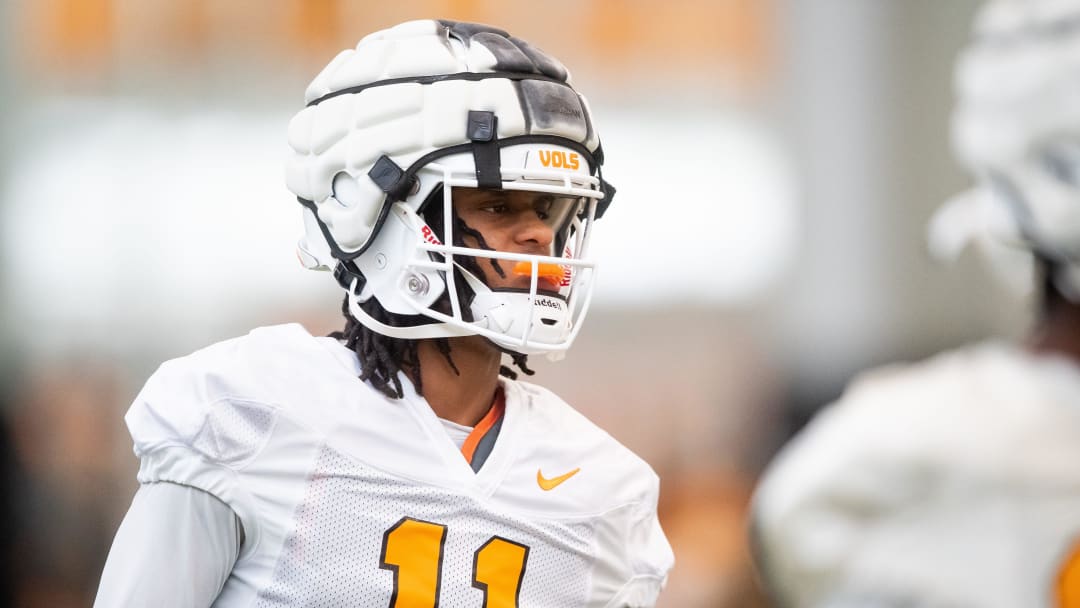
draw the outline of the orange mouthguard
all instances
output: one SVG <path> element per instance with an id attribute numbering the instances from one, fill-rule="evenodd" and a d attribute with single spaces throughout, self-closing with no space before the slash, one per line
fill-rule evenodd
<path id="1" fill-rule="evenodd" d="M 538 266 L 538 280 L 546 281 L 549 285 L 557 288 L 561 286 L 564 275 L 564 266 L 556 264 L 540 263 Z M 524 261 L 516 263 L 512 270 L 514 275 L 521 276 L 531 276 L 532 272 L 532 263 Z"/>

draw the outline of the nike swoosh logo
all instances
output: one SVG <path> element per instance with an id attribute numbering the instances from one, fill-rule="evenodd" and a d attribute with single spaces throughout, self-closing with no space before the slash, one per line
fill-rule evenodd
<path id="1" fill-rule="evenodd" d="M 581 468 L 576 468 L 562 475 L 548 479 L 543 476 L 539 468 L 537 472 L 537 482 L 541 489 L 545 491 L 550 491 L 564 482 L 579 472 Z"/>

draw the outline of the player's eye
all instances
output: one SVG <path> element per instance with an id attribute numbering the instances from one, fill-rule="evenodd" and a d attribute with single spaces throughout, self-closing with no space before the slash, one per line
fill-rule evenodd
<path id="1" fill-rule="evenodd" d="M 494 215 L 499 215 L 508 213 L 510 208 L 507 202 L 502 200 L 490 200 L 484 202 L 479 206 L 479 210 Z"/>
<path id="2" fill-rule="evenodd" d="M 543 198 L 536 201 L 533 206 L 537 217 L 542 220 L 546 220 L 550 217 L 554 201 L 550 198 Z"/>

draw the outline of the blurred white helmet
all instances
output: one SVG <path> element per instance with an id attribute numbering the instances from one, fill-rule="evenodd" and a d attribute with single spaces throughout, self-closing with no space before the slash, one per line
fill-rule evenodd
<path id="1" fill-rule="evenodd" d="M 407 339 L 480 335 L 507 349 L 526 354 L 561 352 L 570 346 L 588 309 L 596 270 L 587 250 L 592 226 L 610 203 L 614 190 L 601 178 L 602 151 L 585 99 L 572 88 L 569 72 L 556 59 L 501 30 L 478 24 L 428 20 L 408 22 L 367 36 L 354 49 L 343 51 L 317 76 L 306 91 L 307 106 L 290 121 L 287 184 L 304 207 L 305 232 L 297 252 L 306 268 L 331 270 L 348 293 L 350 312 L 364 325 L 380 334 Z M 545 256 L 465 247 L 455 226 L 452 199 L 453 188 L 485 188 L 549 193 L 554 203 L 545 220 L 554 230 L 554 243 Z M 467 260 L 492 259 L 530 279 L 528 290 L 492 289 L 464 266 Z M 360 306 L 372 299 L 403 322 L 390 324 L 377 320 Z"/>
<path id="2" fill-rule="evenodd" d="M 949 200 L 931 221 L 929 246 L 938 255 L 954 256 L 971 240 L 981 245 L 1000 266 L 1015 266 L 1020 251 L 1030 270 L 1031 253 L 1052 263 L 1054 284 L 1067 298 L 1080 303 L 1080 3 L 1076 0 L 994 0 L 985 5 L 976 20 L 971 44 L 961 53 L 956 72 L 957 103 L 952 122 L 952 139 L 957 157 L 977 177 L 978 186 Z"/>

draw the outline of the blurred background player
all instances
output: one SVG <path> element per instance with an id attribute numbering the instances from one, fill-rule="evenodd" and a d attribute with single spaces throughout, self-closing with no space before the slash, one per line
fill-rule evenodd
<path id="1" fill-rule="evenodd" d="M 1021 251 L 1033 262 L 1041 283 L 1041 307 L 1034 330 L 1023 344 L 988 342 L 941 354 L 917 365 L 880 369 L 860 378 L 781 452 L 758 487 L 753 508 L 759 570 L 781 607 L 902 606 L 993 608 L 1080 606 L 1080 238 L 1080 3 L 1073 0 L 999 0 L 986 4 L 976 19 L 973 38 L 956 66 L 958 100 L 952 123 L 955 153 L 978 179 L 978 187 L 948 202 L 931 222 L 931 248 L 952 255 L 974 239 L 1010 274 Z"/>
<path id="2" fill-rule="evenodd" d="M 614 190 L 601 176 L 603 151 L 587 104 L 558 60 L 499 29 L 469 23 L 423 20 L 376 32 L 337 56 L 307 88 L 304 108 L 289 126 L 288 184 L 303 206 L 306 232 L 297 253 L 306 268 L 331 271 L 345 292 L 345 330 L 327 338 L 315 338 L 298 325 L 271 326 L 166 363 L 152 376 L 125 417 L 141 461 L 139 490 L 114 542 L 96 599 L 99 606 L 349 605 L 354 606 L 652 606 L 674 560 L 656 516 L 659 481 L 647 464 L 548 391 L 513 379 L 529 373 L 528 355 L 562 356 L 577 335 L 590 301 L 594 272 L 589 250 L 591 228 L 611 203 Z M 501 363 L 506 353 L 518 372 Z"/>

